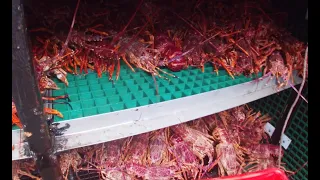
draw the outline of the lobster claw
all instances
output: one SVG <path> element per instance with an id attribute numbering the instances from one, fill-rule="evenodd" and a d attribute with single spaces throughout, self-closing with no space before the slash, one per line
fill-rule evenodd
<path id="1" fill-rule="evenodd" d="M 66 123 L 63 127 L 58 128 L 58 125 L 60 125 L 60 123 L 52 123 L 50 126 L 50 132 L 52 132 L 55 136 L 59 136 L 63 135 L 65 131 L 69 128 L 70 128 L 70 124 Z"/>

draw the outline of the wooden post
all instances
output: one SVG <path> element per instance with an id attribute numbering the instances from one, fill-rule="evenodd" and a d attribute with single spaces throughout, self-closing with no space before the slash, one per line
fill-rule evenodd
<path id="1" fill-rule="evenodd" d="M 49 132 L 48 126 L 43 114 L 43 105 L 40 94 L 37 81 L 35 77 L 35 72 L 31 57 L 31 53 L 29 45 L 29 41 L 24 16 L 23 6 L 19 0 L 12 0 L 12 94 L 18 113 L 18 115 L 23 125 L 24 132 L 28 132 L 27 142 L 28 142 L 30 149 L 36 156 L 37 160 L 36 161 L 37 167 L 43 179 L 47 180 L 51 179 L 58 180 L 62 179 L 62 176 L 59 164 L 52 150 L 53 142 Z"/>

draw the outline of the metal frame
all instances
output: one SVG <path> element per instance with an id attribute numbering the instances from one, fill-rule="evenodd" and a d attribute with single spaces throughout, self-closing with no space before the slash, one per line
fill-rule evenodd
<path id="1" fill-rule="evenodd" d="M 108 113 L 70 120 L 60 122 L 63 127 L 66 123 L 70 124 L 70 128 L 61 136 L 55 137 L 60 145 L 58 151 L 63 151 L 80 147 L 92 145 L 110 141 L 127 137 L 147 132 L 182 123 L 198 118 L 219 112 L 271 95 L 278 92 L 276 86 L 275 79 L 269 82 L 269 77 L 258 82 L 253 81 L 225 88 L 208 92 L 186 97 L 154 104 Z M 12 132 L 13 140 L 13 144 L 19 143 L 19 129 Z M 12 151 L 12 157 L 18 159 L 28 158 L 26 156 L 19 156 L 19 150 Z M 294 77 L 296 84 L 302 83 L 300 78 Z M 291 86 L 285 86 L 282 90 L 289 88 Z"/>
<path id="2" fill-rule="evenodd" d="M 23 6 L 20 0 L 13 0 L 12 3 L 12 74 L 12 94 L 18 113 L 18 115 L 23 125 L 24 133 L 27 137 L 26 139 L 29 145 L 30 149 L 36 157 L 36 165 L 43 179 L 55 179 L 60 180 L 62 177 L 60 167 L 52 150 L 52 138 L 50 135 L 48 126 L 43 113 L 43 105 L 35 76 L 35 74 L 31 56 L 28 37 L 25 23 Z"/>

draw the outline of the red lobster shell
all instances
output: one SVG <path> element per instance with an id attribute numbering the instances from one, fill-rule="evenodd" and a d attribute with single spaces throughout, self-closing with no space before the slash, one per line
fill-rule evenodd
<path id="1" fill-rule="evenodd" d="M 160 53 L 161 57 L 163 58 L 163 62 L 158 65 L 163 66 L 167 66 L 170 70 L 175 72 L 180 71 L 183 69 L 187 68 L 187 62 L 183 56 L 182 55 L 182 51 L 177 47 L 176 47 L 174 43 L 168 36 L 164 35 L 158 35 L 156 36 L 155 37 L 155 49 L 157 49 Z"/>

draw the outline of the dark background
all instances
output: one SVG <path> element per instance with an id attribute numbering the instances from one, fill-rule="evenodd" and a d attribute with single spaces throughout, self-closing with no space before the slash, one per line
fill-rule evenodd
<path id="1" fill-rule="evenodd" d="M 278 10 L 278 12 L 287 12 L 288 16 L 288 20 L 286 26 L 287 29 L 296 37 L 302 41 L 307 42 L 308 40 L 308 20 L 305 19 L 306 14 L 308 6 L 308 1 L 306 0 L 271 0 L 272 4 L 272 6 Z"/>
<path id="2" fill-rule="evenodd" d="M 280 26 L 284 27 L 288 30 L 297 38 L 302 41 L 307 42 L 308 40 L 308 22 L 305 18 L 308 6 L 308 0 L 255 0 L 259 2 L 260 6 L 264 8 L 265 12 Z M 81 3 L 91 3 L 100 2 L 115 3 L 119 5 L 124 8 L 123 11 L 129 11 L 128 14 L 130 11 L 134 11 L 134 7 L 139 3 L 139 0 L 81 0 Z M 51 4 L 70 5 L 70 7 L 75 7 L 77 0 L 22 0 L 24 4 L 28 6 L 47 5 Z M 179 6 L 179 4 L 194 3 L 199 2 L 196 0 L 152 0 L 152 1 L 170 6 L 174 5 Z M 201 1 L 221 2 L 231 4 L 234 2 L 245 2 L 245 0 L 203 0 Z M 248 2 L 253 0 L 247 0 Z"/>

